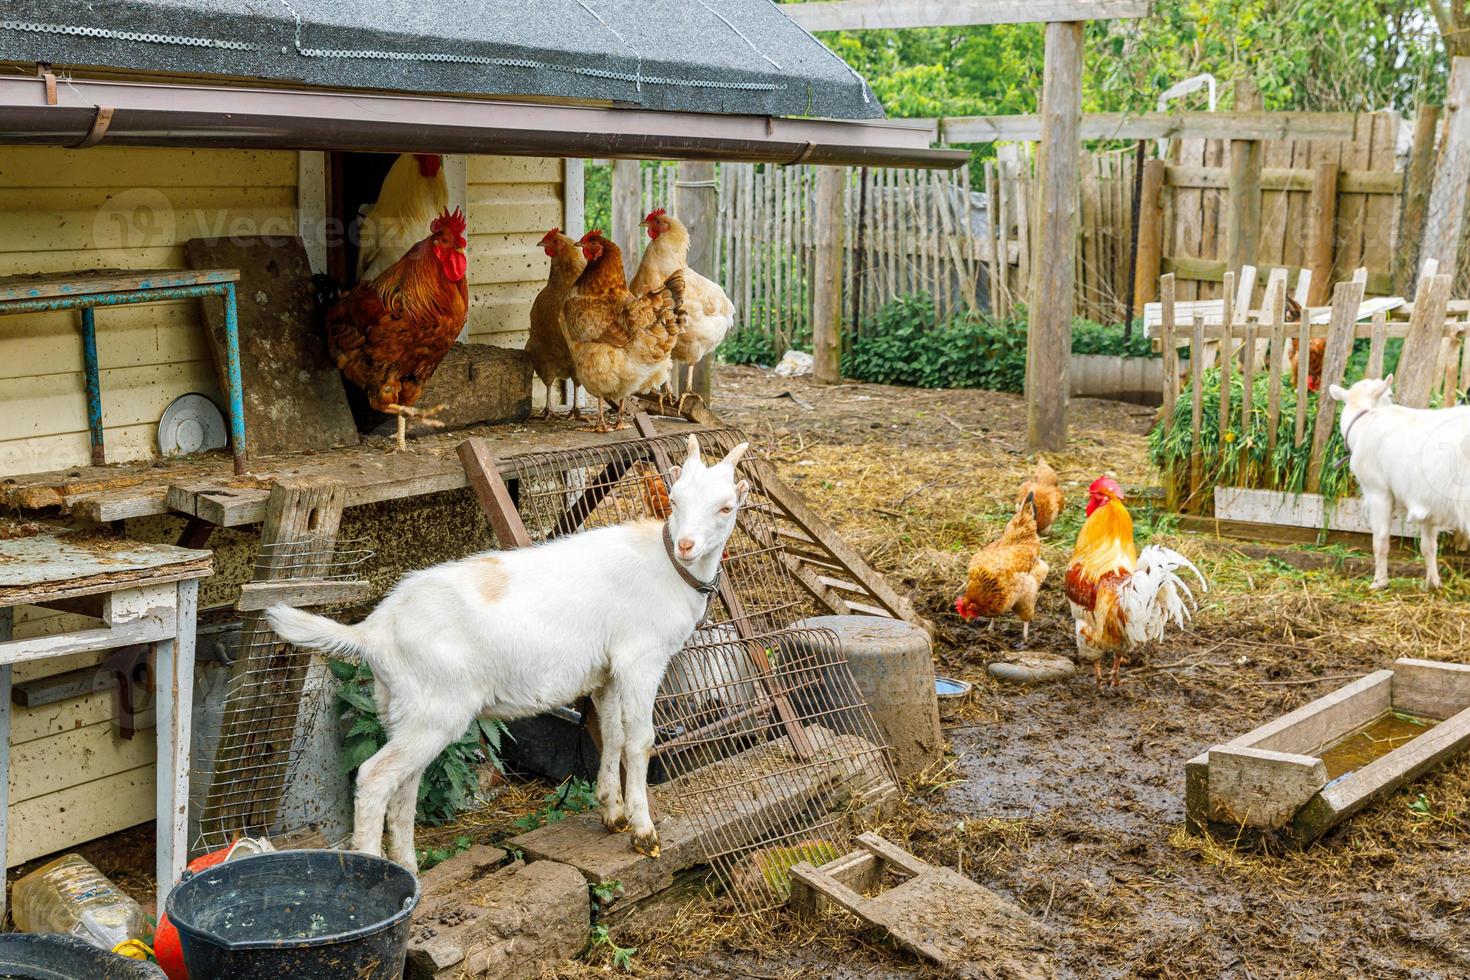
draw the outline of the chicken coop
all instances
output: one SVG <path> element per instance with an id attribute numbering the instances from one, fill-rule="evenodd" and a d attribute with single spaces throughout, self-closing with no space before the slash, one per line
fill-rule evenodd
<path id="1" fill-rule="evenodd" d="M 6 120 L 0 155 L 0 488 L 7 515 L 0 540 L 88 541 L 94 551 L 153 546 L 196 572 L 197 598 L 178 604 L 178 643 L 136 627 L 104 600 L 136 570 L 102 561 L 85 595 L 45 591 L 56 565 L 16 546 L 4 580 L 18 589 L 0 646 L 0 698 L 10 782 L 2 807 L 6 868 L 157 819 L 177 848 L 160 857 L 159 876 L 178 874 L 185 854 L 236 834 L 313 826 L 340 836 L 349 800 L 324 668 L 265 633 L 259 613 L 273 600 L 347 608 L 369 604 L 404 572 L 495 545 L 456 446 L 473 436 L 513 474 L 516 457 L 635 440 L 637 431 L 598 433 L 563 418 L 531 419 L 548 398 L 524 350 L 531 306 L 548 273 L 539 240 L 552 227 L 577 237 L 583 230 L 582 160 L 597 157 L 954 168 L 968 155 L 930 147 L 928 130 L 890 122 L 864 81 L 768 1 L 629 5 L 561 0 L 485 4 L 462 10 L 452 28 L 391 2 L 341 6 L 306 0 L 263 7 L 234 0 L 136 0 L 72 9 L 16 0 L 0 25 L 0 111 Z M 446 210 L 464 215 L 464 325 L 421 393 L 442 431 L 409 420 L 409 449 L 390 453 L 394 419 L 343 377 L 324 342 L 323 309 L 427 235 L 426 219 Z M 830 613 L 913 614 L 792 492 L 766 487 L 815 565 L 790 557 L 783 568 Z M 687 180 L 674 201 L 696 238 L 714 190 Z M 659 421 L 661 434 L 704 431 L 718 421 L 696 414 Z M 168 669 L 193 680 L 194 697 L 167 698 L 157 679 Z M 189 772 L 187 816 L 162 808 L 181 773 Z M 84 633 L 94 644 L 46 642 Z"/>

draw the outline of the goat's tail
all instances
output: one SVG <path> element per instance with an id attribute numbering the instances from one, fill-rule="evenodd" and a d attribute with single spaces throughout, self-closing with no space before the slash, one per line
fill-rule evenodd
<path id="1" fill-rule="evenodd" d="M 267 610 L 266 617 L 273 630 L 283 639 L 293 644 L 315 650 L 337 659 L 355 662 L 362 659 L 367 649 L 358 627 L 345 625 L 325 617 L 282 604 L 276 604 Z"/>

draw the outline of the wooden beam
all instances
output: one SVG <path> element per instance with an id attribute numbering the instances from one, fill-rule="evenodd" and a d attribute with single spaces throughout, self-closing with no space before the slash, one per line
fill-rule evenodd
<path id="1" fill-rule="evenodd" d="M 1355 323 L 1364 292 L 1364 283 L 1356 278 L 1352 281 L 1337 284 L 1334 290 L 1331 321 L 1319 381 L 1320 391 L 1325 392 L 1332 386 L 1342 381 L 1354 340 Z M 1319 491 L 1326 446 L 1336 425 L 1337 403 L 1329 398 L 1319 400 L 1305 489 L 1312 494 Z M 1301 356 L 1305 357 L 1307 352 L 1302 350 Z"/>
<path id="2" fill-rule="evenodd" d="M 478 499 L 502 550 L 530 546 L 532 542 L 506 486 L 499 473 L 499 466 L 493 451 L 482 438 L 472 437 L 459 444 L 457 451 L 470 484 Z"/>
<path id="3" fill-rule="evenodd" d="M 243 584 L 235 609 L 242 612 L 262 611 L 277 603 L 299 607 L 329 605 L 364 601 L 372 596 L 372 583 L 367 580 L 334 580 L 314 578 L 294 580 L 251 582 Z"/>
<path id="4" fill-rule="evenodd" d="M 1311 286 L 1308 299 L 1309 305 L 1322 305 L 1328 297 L 1336 245 L 1335 230 L 1339 172 L 1337 163 L 1323 162 L 1315 169 L 1309 206 L 1309 223 L 1305 265 L 1311 271 Z"/>
<path id="5" fill-rule="evenodd" d="M 1435 157 L 1435 139 L 1441 113 L 1440 106 L 1420 105 L 1416 118 L 1410 159 L 1404 174 L 1403 197 L 1398 244 L 1394 254 L 1393 269 L 1393 291 L 1405 296 L 1413 289 L 1418 265 L 1416 260 L 1422 237 Z"/>
<path id="6" fill-rule="evenodd" d="M 1443 135 L 1440 144 L 1433 183 L 1424 222 L 1424 230 L 1418 261 L 1436 260 L 1441 268 L 1452 271 L 1458 268 L 1456 260 L 1462 235 L 1467 188 L 1470 184 L 1470 57 L 1453 57 L 1444 110 Z"/>
<path id="7" fill-rule="evenodd" d="M 625 275 L 631 281 L 641 259 L 639 225 L 643 218 L 640 184 L 640 162 L 636 160 L 618 159 L 613 162 L 612 175 L 611 217 L 612 221 L 611 237 L 621 250 L 624 259 Z"/>
<path id="8" fill-rule="evenodd" d="M 678 165 L 674 204 L 675 212 L 684 225 L 691 230 L 687 264 L 690 269 L 715 281 L 719 279 L 716 267 L 718 204 L 718 194 L 715 182 L 715 163 L 709 162 L 681 161 Z M 709 403 L 711 396 L 714 356 L 712 352 L 694 366 L 691 390 Z M 676 379 L 676 391 L 682 394 L 686 390 L 684 372 L 681 368 Z"/>
<path id="9" fill-rule="evenodd" d="M 1186 257 L 1166 257 L 1162 259 L 1161 266 L 1166 273 L 1173 273 L 1181 280 L 1212 282 L 1222 282 L 1227 266 L 1224 261 Z M 1367 279 L 1367 292 L 1378 295 L 1386 295 L 1391 285 L 1391 279 L 1387 271 L 1371 272 Z M 1258 267 L 1258 271 L 1267 273 L 1279 269 L 1285 269 L 1293 278 L 1301 271 L 1300 267 L 1265 264 Z"/>
<path id="10" fill-rule="evenodd" d="M 1257 140 L 1231 140 L 1226 225 L 1226 265 L 1228 270 L 1240 273 L 1244 266 L 1254 264 L 1260 230 L 1261 212 L 1262 143 Z"/>
<path id="11" fill-rule="evenodd" d="M 814 379 L 821 383 L 837 383 L 840 379 L 841 331 L 842 323 L 842 272 L 845 235 L 845 187 L 847 172 L 845 168 L 823 167 L 818 169 L 815 196 L 815 213 L 824 217 L 817 224 L 817 241 L 813 298 L 813 321 Z"/>
<path id="12" fill-rule="evenodd" d="M 1066 448 L 1071 326 L 1074 307 L 1075 275 L 1074 265 L 1078 228 L 1078 202 L 1083 35 L 1081 22 L 1047 24 L 1042 98 L 1043 132 L 1037 160 L 1037 201 L 1038 231 L 1030 294 L 1026 379 L 1028 448 L 1056 451 Z"/>
<path id="13" fill-rule="evenodd" d="M 1153 301 L 1161 272 L 1162 250 L 1162 194 L 1166 164 L 1161 160 L 1148 160 L 1143 167 L 1138 220 L 1137 255 L 1134 285 L 1134 309 L 1142 316 L 1145 304 Z"/>
<path id="14" fill-rule="evenodd" d="M 1352 141 L 1354 134 L 1354 114 L 1346 112 L 1260 112 L 1224 113 L 1196 112 L 1160 113 L 1088 113 L 1081 118 L 1079 138 L 1085 140 L 1126 140 L 1175 138 Z M 1042 116 L 1033 114 L 944 117 L 938 120 L 940 140 L 947 144 L 1005 142 L 1034 142 L 1041 138 Z"/>
<path id="15" fill-rule="evenodd" d="M 779 10 L 809 32 L 1052 22 L 1139 18 L 1149 16 L 1150 0 L 826 0 L 822 2 L 781 5 Z"/>
<path id="16" fill-rule="evenodd" d="M 1340 170 L 1338 176 L 1337 192 L 1341 194 L 1357 193 L 1366 194 L 1399 194 L 1401 190 L 1401 174 L 1391 170 Z M 1206 167 L 1171 165 L 1166 168 L 1166 177 L 1169 187 L 1177 189 L 1205 189 L 1228 190 L 1230 186 L 1230 170 L 1226 167 Z M 1316 173 L 1316 169 L 1282 168 L 1266 168 L 1261 171 L 1261 188 L 1265 190 L 1309 192 L 1313 190 Z"/>

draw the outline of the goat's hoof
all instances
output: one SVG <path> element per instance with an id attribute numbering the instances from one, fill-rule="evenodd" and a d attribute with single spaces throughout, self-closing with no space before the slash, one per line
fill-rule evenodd
<path id="1" fill-rule="evenodd" d="M 625 816 L 620 815 L 612 818 L 604 816 L 603 822 L 606 829 L 611 832 L 617 834 L 626 832 L 631 827 Z"/>
<path id="2" fill-rule="evenodd" d="M 656 832 L 650 832 L 646 834 L 635 834 L 632 842 L 635 851 L 651 858 L 658 858 L 661 852 L 660 845 Z"/>
<path id="3" fill-rule="evenodd" d="M 1369 588 L 1373 591 L 1381 591 L 1387 588 L 1389 584 L 1387 580 L 1382 581 L 1373 581 Z"/>

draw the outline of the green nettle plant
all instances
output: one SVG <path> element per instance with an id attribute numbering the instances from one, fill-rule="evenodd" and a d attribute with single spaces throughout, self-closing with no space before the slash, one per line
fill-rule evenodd
<path id="1" fill-rule="evenodd" d="M 1023 310 L 1013 322 L 995 323 L 975 315 L 959 313 L 941 319 L 928 295 L 918 294 L 893 299 L 865 322 L 859 336 L 853 339 L 842 361 L 843 375 L 865 381 L 932 388 L 970 387 L 1018 393 L 1024 388 L 1027 336 Z M 1148 339 L 1136 330 L 1126 339 L 1121 329 L 1079 320 L 1073 324 L 1073 353 L 1152 357 Z"/>
<path id="2" fill-rule="evenodd" d="M 487 762 L 503 773 L 499 757 L 504 727 L 500 721 L 476 719 L 460 739 L 450 744 L 425 772 L 419 786 L 416 819 L 420 823 L 441 824 L 449 822 L 472 802 L 480 787 L 479 769 Z M 387 736 L 378 717 L 373 694 L 373 677 L 369 666 L 329 660 L 329 668 L 340 684 L 336 694 L 336 707 L 340 715 L 349 725 L 343 739 L 343 768 L 351 775 L 387 742 Z"/>

